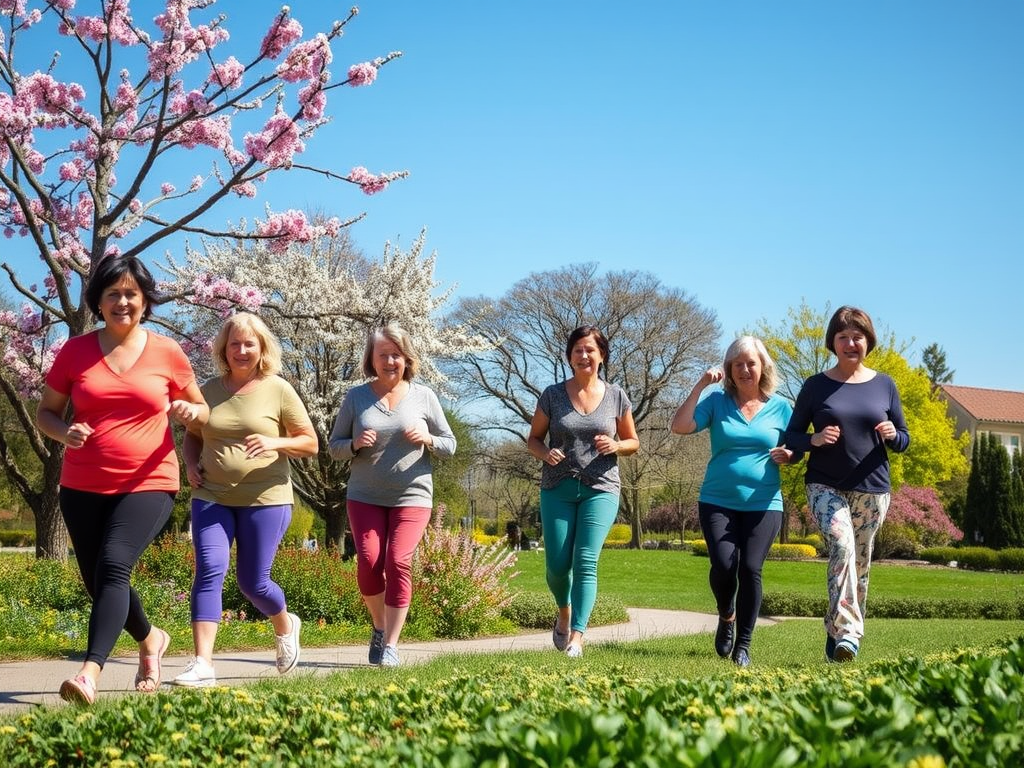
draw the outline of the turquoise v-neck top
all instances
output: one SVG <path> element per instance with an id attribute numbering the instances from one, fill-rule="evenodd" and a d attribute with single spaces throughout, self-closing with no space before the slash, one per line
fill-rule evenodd
<path id="1" fill-rule="evenodd" d="M 702 399 L 697 405 L 694 417 L 698 430 L 709 429 L 711 454 L 699 497 L 700 501 L 737 511 L 783 511 L 779 467 L 769 458 L 769 451 L 780 444 L 793 410 L 788 401 L 776 395 L 771 396 L 749 423 L 731 396 L 721 390 Z"/>

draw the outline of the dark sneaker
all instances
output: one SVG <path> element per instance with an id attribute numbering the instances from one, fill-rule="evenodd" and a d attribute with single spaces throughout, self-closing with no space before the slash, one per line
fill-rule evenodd
<path id="1" fill-rule="evenodd" d="M 836 640 L 831 635 L 827 635 L 825 643 L 825 656 L 827 662 L 834 662 L 834 657 L 836 645 Z"/>
<path id="2" fill-rule="evenodd" d="M 727 658 L 731 655 L 733 649 L 734 641 L 735 619 L 728 621 L 719 617 L 718 626 L 715 635 L 714 643 L 716 652 L 720 657 Z"/>
<path id="3" fill-rule="evenodd" d="M 735 649 L 733 656 L 733 661 L 738 667 L 745 668 L 752 664 L 747 649 L 740 647 Z"/>
<path id="4" fill-rule="evenodd" d="M 559 630 L 557 617 L 553 625 L 552 636 L 552 641 L 556 650 L 561 651 L 565 651 L 568 644 L 569 634 L 569 630 L 563 631 Z"/>
<path id="5" fill-rule="evenodd" d="M 382 659 L 384 648 L 384 631 L 374 628 L 371 637 L 368 654 L 368 662 L 372 665 L 380 665 Z"/>
<path id="6" fill-rule="evenodd" d="M 855 641 L 848 639 L 843 639 L 837 643 L 834 651 L 833 660 L 838 663 L 843 663 L 855 660 L 857 656 L 859 648 Z"/>

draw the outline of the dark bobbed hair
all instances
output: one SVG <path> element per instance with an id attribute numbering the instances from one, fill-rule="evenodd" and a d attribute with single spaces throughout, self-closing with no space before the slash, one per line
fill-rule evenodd
<path id="1" fill-rule="evenodd" d="M 164 302 L 165 298 L 158 292 L 155 279 L 146 267 L 137 257 L 129 255 L 106 256 L 100 261 L 88 282 L 85 293 L 86 303 L 96 320 L 101 320 L 100 304 L 103 293 L 109 287 L 121 281 L 125 275 L 130 275 L 138 285 L 145 301 L 142 317 L 143 322 L 152 314 L 152 307 Z"/>
<path id="2" fill-rule="evenodd" d="M 373 365 L 374 345 L 379 341 L 391 341 L 396 345 L 405 358 L 405 367 L 402 378 L 406 381 L 410 381 L 419 373 L 420 363 L 420 358 L 410 335 L 396 323 L 392 323 L 374 328 L 369 331 L 362 361 L 362 370 L 364 375 L 369 378 L 375 377 L 377 373 Z"/>
<path id="3" fill-rule="evenodd" d="M 570 333 L 567 340 L 565 351 L 567 362 L 572 363 L 572 352 L 573 348 L 578 341 L 587 337 L 593 337 L 595 342 L 602 353 L 603 362 L 607 363 L 609 356 L 609 342 L 603 333 L 598 327 L 591 325 L 584 325 L 577 328 Z"/>
<path id="4" fill-rule="evenodd" d="M 854 329 L 863 333 L 867 341 L 867 349 L 869 353 L 875 348 L 877 339 L 872 320 L 864 310 L 850 306 L 841 306 L 833 315 L 826 330 L 825 343 L 829 351 L 835 354 L 834 337 L 841 331 Z"/>

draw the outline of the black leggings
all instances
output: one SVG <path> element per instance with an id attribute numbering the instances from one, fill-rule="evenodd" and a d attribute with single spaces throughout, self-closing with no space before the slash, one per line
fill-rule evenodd
<path id="1" fill-rule="evenodd" d="M 85 660 L 96 662 L 102 669 L 123 628 L 139 643 L 149 635 L 151 627 L 137 593 L 130 585 L 130 575 L 138 559 L 169 519 L 175 494 L 159 491 L 106 495 L 61 487 L 59 499 L 62 515 L 68 530 L 84 585 L 92 600 Z"/>
<path id="2" fill-rule="evenodd" d="M 727 618 L 736 612 L 735 646 L 749 649 L 762 599 L 762 568 L 770 548 L 781 528 L 781 513 L 772 511 L 762 512 L 742 512 L 700 502 L 698 508 L 700 523 L 708 548 L 711 565 L 709 579 L 720 617 Z"/>

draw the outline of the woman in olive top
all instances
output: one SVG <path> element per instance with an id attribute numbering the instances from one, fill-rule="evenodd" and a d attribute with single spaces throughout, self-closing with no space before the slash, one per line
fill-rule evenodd
<path id="1" fill-rule="evenodd" d="M 192 531 L 196 562 L 191 604 L 195 657 L 173 684 L 192 688 L 216 684 L 212 655 L 221 616 L 223 584 L 229 565 L 232 542 L 236 543 L 237 575 L 240 590 L 273 624 L 276 641 L 276 668 L 281 675 L 293 670 L 299 659 L 301 618 L 288 611 L 282 588 L 269 577 L 274 558 L 291 518 L 293 499 L 289 459 L 316 455 L 319 443 L 305 407 L 290 384 L 278 375 L 281 368 L 281 347 L 260 317 L 243 311 L 226 320 L 213 343 L 212 356 L 222 375 L 205 382 L 202 389 L 211 410 L 207 425 L 187 431 L 183 448 L 187 474 L 192 488 Z"/>

